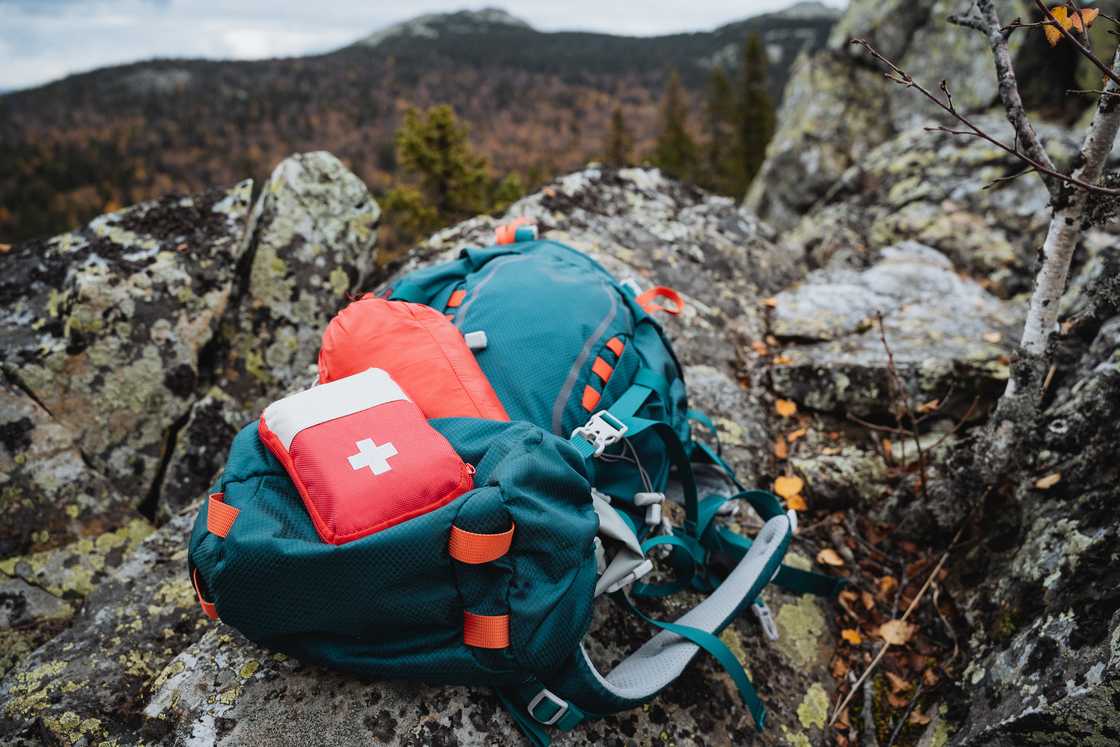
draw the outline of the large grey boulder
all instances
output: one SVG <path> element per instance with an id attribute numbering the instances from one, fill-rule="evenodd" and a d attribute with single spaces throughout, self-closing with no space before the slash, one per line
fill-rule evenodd
<path id="1" fill-rule="evenodd" d="M 114 489 L 140 503 L 156 476 L 171 426 L 188 411 L 200 376 L 200 354 L 213 338 L 231 295 L 249 208 L 250 182 L 244 182 L 229 190 L 216 190 L 194 197 L 170 197 L 99 217 L 82 229 L 44 241 L 25 242 L 0 255 L 0 297 L 0 340 L 3 374 L 31 397 L 74 437 L 74 445 L 89 465 L 107 478 Z M 67 502 L 44 507 L 46 511 L 63 510 Z M 33 495 L 30 500 L 49 503 Z"/>
<path id="2" fill-rule="evenodd" d="M 954 393 L 967 401 L 976 395 L 991 400 L 1002 390 L 1008 375 L 1008 356 L 1023 309 L 997 299 L 973 281 L 958 276 L 948 258 L 929 247 L 910 242 L 882 249 L 879 262 L 863 272 L 840 267 L 813 271 L 803 282 L 776 295 L 770 321 L 771 334 L 790 343 L 783 348 L 783 363 L 770 369 L 774 391 L 817 410 L 850 412 L 863 417 L 892 413 L 896 404 L 888 364 L 888 346 L 905 393 L 916 405 Z M 877 315 L 882 315 L 882 331 L 877 322 Z"/>
<path id="3" fill-rule="evenodd" d="M 365 281 L 372 268 L 380 208 L 363 183 L 336 158 L 325 151 L 290 156 L 275 168 L 254 208 L 246 240 L 251 265 L 236 314 L 223 331 L 228 345 L 228 355 L 220 373 L 220 386 L 250 412 L 258 412 L 283 391 L 313 379 L 322 330 L 337 311 L 347 303 L 347 294 Z"/>
<path id="4" fill-rule="evenodd" d="M 826 196 L 831 186 L 848 168 L 861 162 L 868 152 L 898 132 L 944 120 L 946 116 L 932 104 L 884 78 L 877 64 L 860 48 L 848 45 L 850 38 L 864 38 L 935 92 L 941 80 L 950 82 L 956 107 L 969 114 L 986 109 L 996 100 L 997 88 L 987 43 L 981 34 L 947 23 L 948 15 L 965 12 L 969 6 L 952 0 L 853 0 L 831 33 L 827 48 L 798 61 L 778 115 L 776 134 L 767 151 L 767 159 L 746 198 L 746 204 L 778 229 L 790 229 L 809 208 Z M 1026 6 L 1017 1 L 1000 7 L 1001 17 L 1008 21 L 1025 14 Z M 1022 42 L 1022 34 L 1011 38 L 1013 55 Z"/>

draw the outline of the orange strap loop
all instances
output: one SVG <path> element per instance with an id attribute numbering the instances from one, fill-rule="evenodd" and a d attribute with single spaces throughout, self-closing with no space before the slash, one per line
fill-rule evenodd
<path id="1" fill-rule="evenodd" d="M 451 295 L 447 303 L 447 308 L 456 308 L 461 306 L 467 294 L 466 289 L 456 289 Z"/>
<path id="2" fill-rule="evenodd" d="M 452 558 L 461 562 L 469 564 L 480 564 L 490 562 L 503 556 L 509 551 L 516 525 L 511 524 L 510 528 L 504 532 L 495 534 L 485 534 L 469 532 L 452 525 L 449 542 L 449 551 Z"/>
<path id="3" fill-rule="evenodd" d="M 662 286 L 655 286 L 639 295 L 635 300 L 647 313 L 653 313 L 659 311 L 663 311 L 672 315 L 679 315 L 683 310 L 685 305 L 682 297 L 677 291 L 671 288 Z M 654 301 L 659 298 L 667 299 L 673 303 L 673 307 L 663 306 Z"/>
<path id="4" fill-rule="evenodd" d="M 227 535 L 239 514 L 239 509 L 224 503 L 224 493 L 212 493 L 208 498 L 207 517 L 207 528 L 209 532 L 224 539 Z"/>
<path id="5" fill-rule="evenodd" d="M 480 648 L 493 649 L 505 648 L 509 646 L 509 615 L 479 615 L 464 610 L 464 619 L 463 640 L 466 645 Z"/>
<path id="6" fill-rule="evenodd" d="M 607 341 L 606 346 L 613 352 L 616 357 L 620 358 L 624 349 L 624 344 L 621 339 L 617 337 L 614 337 Z"/>
<path id="7" fill-rule="evenodd" d="M 613 367 L 605 360 L 601 357 L 596 357 L 593 363 L 592 368 L 593 373 L 599 377 L 605 384 L 609 379 L 613 371 Z"/>
<path id="8" fill-rule="evenodd" d="M 208 618 L 215 621 L 219 619 L 218 613 L 216 607 L 213 603 L 207 601 L 202 597 L 200 585 L 198 581 L 198 571 L 196 567 L 192 571 L 192 581 L 201 609 Z"/>
<path id="9" fill-rule="evenodd" d="M 601 397 L 601 393 L 590 385 L 586 385 L 581 398 L 581 403 L 584 409 L 589 412 L 593 411 L 597 405 Z"/>
<path id="10" fill-rule="evenodd" d="M 533 221 L 526 217 L 520 217 L 508 223 L 500 225 L 495 229 L 495 245 L 503 245 L 515 243 L 516 237 L 517 229 L 523 226 L 533 225 Z"/>

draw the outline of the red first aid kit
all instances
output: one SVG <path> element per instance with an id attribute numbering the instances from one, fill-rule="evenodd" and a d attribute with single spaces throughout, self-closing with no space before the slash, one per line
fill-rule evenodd
<path id="1" fill-rule="evenodd" d="M 355 540 L 443 506 L 473 487 L 474 467 L 463 462 L 445 438 L 429 426 L 422 412 L 385 370 L 372 369 L 323 384 L 274 402 L 265 409 L 259 421 L 259 436 L 286 469 L 300 493 L 320 537 L 327 543 L 340 544 Z"/>
<path id="2" fill-rule="evenodd" d="M 396 380 L 409 382 L 409 395 L 427 418 L 470 417 L 507 421 L 509 417 L 460 332 L 443 314 L 428 306 L 398 301 L 389 301 L 368 294 L 342 310 L 329 324 L 323 335 L 319 361 L 319 382 L 326 383 L 375 367 L 388 371 Z"/>

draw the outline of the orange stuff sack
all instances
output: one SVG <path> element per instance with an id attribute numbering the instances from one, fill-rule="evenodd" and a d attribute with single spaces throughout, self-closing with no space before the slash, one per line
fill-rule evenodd
<path id="1" fill-rule="evenodd" d="M 441 313 L 426 305 L 386 300 L 368 294 L 343 309 L 324 330 L 318 364 L 320 383 L 327 383 L 373 368 L 383 369 L 402 386 L 426 418 L 469 417 L 506 421 L 510 418 L 458 329 Z"/>

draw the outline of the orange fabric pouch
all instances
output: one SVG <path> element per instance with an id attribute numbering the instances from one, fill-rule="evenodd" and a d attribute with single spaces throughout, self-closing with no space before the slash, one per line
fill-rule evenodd
<path id="1" fill-rule="evenodd" d="M 406 388 L 411 398 L 426 418 L 469 417 L 506 421 L 510 419 L 504 408 L 459 331 L 442 313 L 426 305 L 381 299 L 368 294 L 343 309 L 330 323 L 324 332 L 318 365 L 320 383 L 328 383 L 373 368 L 383 369 Z"/>

